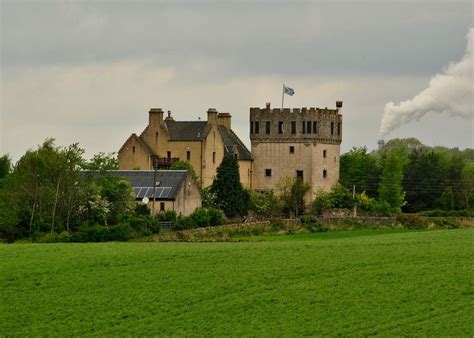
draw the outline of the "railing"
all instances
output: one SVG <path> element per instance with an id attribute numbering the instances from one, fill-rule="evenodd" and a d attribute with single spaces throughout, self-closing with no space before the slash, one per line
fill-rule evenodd
<path id="1" fill-rule="evenodd" d="M 165 168 L 169 167 L 180 160 L 176 157 L 155 157 L 153 160 L 154 166 L 160 168 L 166 167 Z"/>

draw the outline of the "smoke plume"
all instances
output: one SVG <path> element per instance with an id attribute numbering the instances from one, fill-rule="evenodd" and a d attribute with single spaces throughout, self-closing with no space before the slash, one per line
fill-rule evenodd
<path id="1" fill-rule="evenodd" d="M 466 52 L 461 61 L 449 64 L 443 73 L 435 75 L 429 82 L 429 86 L 411 100 L 403 101 L 397 105 L 392 102 L 387 103 L 385 106 L 380 128 L 380 137 L 383 138 L 397 128 L 414 120 L 418 120 L 428 113 L 445 113 L 471 120 L 474 109 L 474 87 L 473 83 L 474 55 L 474 28 L 470 28 L 467 38 L 468 39 Z"/>

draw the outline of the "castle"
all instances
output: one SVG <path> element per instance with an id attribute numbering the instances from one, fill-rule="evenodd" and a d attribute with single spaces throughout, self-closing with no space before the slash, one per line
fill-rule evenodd
<path id="1" fill-rule="evenodd" d="M 265 108 L 250 108 L 250 129 L 251 153 L 231 129 L 231 115 L 227 113 L 219 113 L 211 107 L 207 112 L 207 121 L 175 121 L 170 111 L 165 119 L 160 108 L 149 110 L 149 124 L 140 135 L 132 134 L 118 151 L 119 169 L 124 170 L 137 169 L 148 170 L 153 168 L 166 169 L 178 161 L 189 161 L 200 178 L 203 187 L 210 186 L 215 178 L 217 168 L 225 155 L 230 154 L 237 158 L 240 170 L 240 179 L 244 187 L 256 190 L 272 190 L 281 177 L 298 177 L 310 183 L 311 187 L 311 198 L 318 189 L 329 191 L 339 178 L 340 145 L 342 138 L 342 115 L 338 109 L 316 108 L 272 109 L 268 102 Z M 339 101 L 336 105 L 340 108 L 343 103 Z"/>
<path id="2" fill-rule="evenodd" d="M 311 184 L 311 196 L 319 189 L 329 191 L 339 178 L 340 145 L 342 138 L 342 114 L 339 113 L 339 109 L 300 108 L 290 109 L 272 109 L 268 102 L 265 109 L 250 108 L 250 137 L 253 160 L 253 188 L 257 190 L 264 190 L 273 189 L 281 177 L 298 177 Z M 342 102 L 338 101 L 337 105 L 342 107 Z"/>

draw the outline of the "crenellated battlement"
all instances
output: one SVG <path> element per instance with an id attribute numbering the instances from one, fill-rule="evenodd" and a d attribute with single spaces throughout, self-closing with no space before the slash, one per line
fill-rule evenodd
<path id="1" fill-rule="evenodd" d="M 342 139 L 342 115 L 338 109 L 319 108 L 313 107 L 291 108 L 275 108 L 271 109 L 269 104 L 264 108 L 255 107 L 250 108 L 250 138 L 252 142 L 315 142 L 333 144 L 340 144 Z"/>

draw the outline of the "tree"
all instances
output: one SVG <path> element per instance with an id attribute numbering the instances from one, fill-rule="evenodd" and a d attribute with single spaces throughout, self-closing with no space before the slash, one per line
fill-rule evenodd
<path id="1" fill-rule="evenodd" d="M 10 175 L 12 165 L 11 164 L 11 160 L 9 156 L 8 155 L 4 155 L 0 157 L 0 183 L 9 173 Z"/>
<path id="2" fill-rule="evenodd" d="M 311 185 L 299 178 L 282 177 L 279 181 L 276 186 L 277 190 L 277 195 L 281 201 L 282 205 L 284 211 L 288 212 L 290 215 L 294 214 L 296 218 L 300 212 L 304 211 L 304 198 L 311 188 Z"/>
<path id="3" fill-rule="evenodd" d="M 445 185 L 445 181 L 446 169 L 440 153 L 424 148 L 414 148 L 409 154 L 407 163 L 404 170 L 403 187 L 406 193 L 405 198 L 407 202 L 403 209 L 408 212 L 418 212 L 424 210 L 434 209 L 436 202 L 440 197 L 443 192 Z"/>
<path id="4" fill-rule="evenodd" d="M 200 181 L 193 167 L 190 162 L 184 161 L 179 161 L 172 164 L 169 169 L 172 170 L 186 170 L 190 172 L 193 178 L 199 185 Z"/>
<path id="5" fill-rule="evenodd" d="M 355 148 L 354 146 L 348 153 L 341 155 L 340 162 L 340 178 L 339 182 L 345 187 L 351 190 L 356 186 L 356 191 L 361 192 L 365 191 L 368 195 L 373 197 L 377 196 L 378 191 L 378 187 L 380 180 L 382 168 L 381 168 L 377 154 L 368 154 L 366 147 Z"/>
<path id="6" fill-rule="evenodd" d="M 231 217 L 238 215 L 242 216 L 246 214 L 249 206 L 249 195 L 243 188 L 240 181 L 239 168 L 237 160 L 232 154 L 226 154 L 221 163 L 217 169 L 217 175 L 211 187 L 211 192 L 215 194 L 217 207 L 221 209 L 225 214 L 226 216 Z"/>
<path id="7" fill-rule="evenodd" d="M 118 170 L 119 168 L 118 163 L 118 159 L 116 153 L 108 153 L 100 152 L 94 155 L 89 161 L 83 161 L 82 165 L 82 169 L 94 171 L 93 170 L 97 171 Z"/>
<path id="8" fill-rule="evenodd" d="M 403 148 L 397 147 L 389 151 L 386 155 L 382 177 L 379 189 L 379 201 L 387 203 L 390 207 L 392 212 L 399 213 L 401 212 L 401 208 L 405 203 L 405 193 L 402 186 L 403 172 L 406 160 L 406 154 Z"/>

